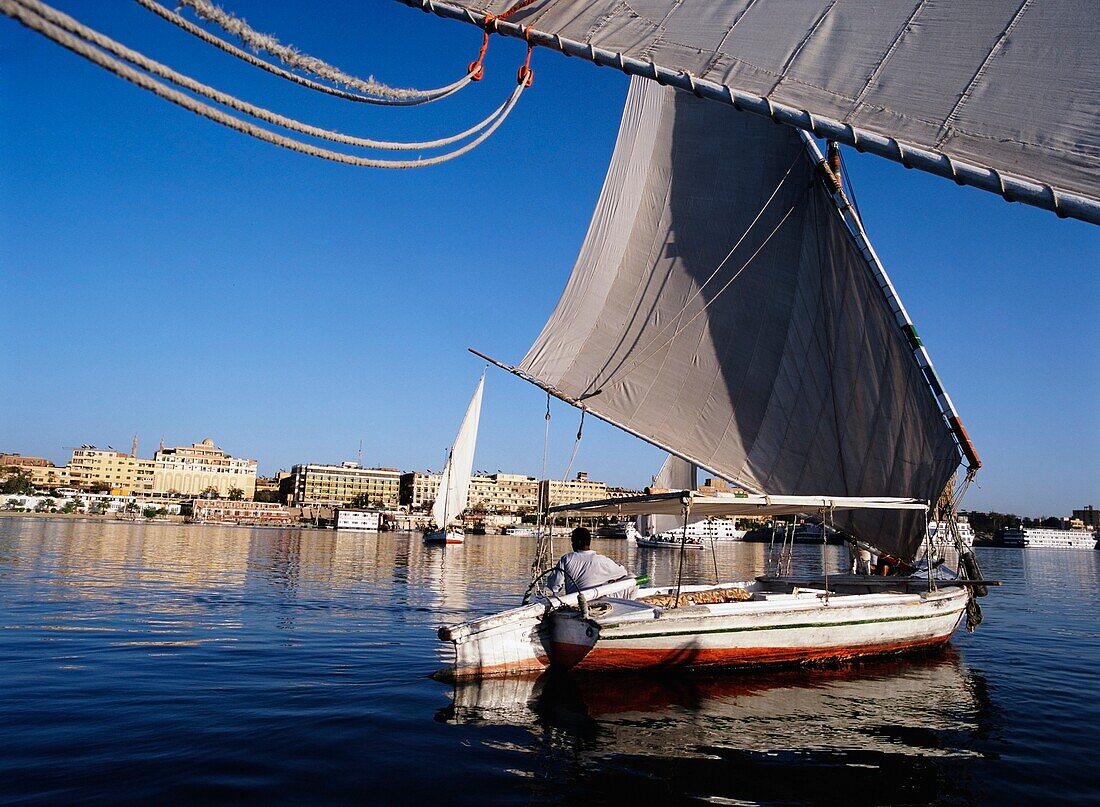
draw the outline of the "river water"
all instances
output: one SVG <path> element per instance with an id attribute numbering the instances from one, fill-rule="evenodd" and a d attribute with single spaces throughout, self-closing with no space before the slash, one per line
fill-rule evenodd
<path id="1" fill-rule="evenodd" d="M 984 600 L 985 622 L 974 635 L 960 629 L 947 652 L 814 671 L 496 681 L 456 688 L 428 677 L 442 665 L 435 627 L 514 605 L 527 580 L 532 539 L 472 535 L 465 547 L 425 548 L 416 535 L 258 529 L 2 518 L 0 530 L 0 803 L 267 803 L 622 804 L 632 799 L 670 803 L 996 804 L 1007 800 L 1095 804 L 1100 797 L 1095 756 L 1100 743 L 1100 706 L 1096 676 L 1100 653 L 1100 551 L 978 550 L 985 576 L 1005 581 Z M 660 584 L 674 580 L 675 552 L 637 549 L 622 541 L 597 541 L 596 548 Z M 767 546 L 729 543 L 717 549 L 723 579 L 747 579 L 765 569 Z M 805 569 L 842 562 L 837 548 L 799 547 L 795 563 Z M 687 557 L 685 579 L 709 582 L 715 572 L 710 551 Z"/>

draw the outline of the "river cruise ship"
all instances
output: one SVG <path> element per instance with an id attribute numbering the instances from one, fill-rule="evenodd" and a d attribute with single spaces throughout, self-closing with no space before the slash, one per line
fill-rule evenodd
<path id="1" fill-rule="evenodd" d="M 1028 527 L 1030 528 L 1007 528 L 1003 534 L 1003 544 L 1007 547 L 1060 549 L 1093 549 L 1097 547 L 1097 533 L 1079 529 L 1073 530 Z"/>

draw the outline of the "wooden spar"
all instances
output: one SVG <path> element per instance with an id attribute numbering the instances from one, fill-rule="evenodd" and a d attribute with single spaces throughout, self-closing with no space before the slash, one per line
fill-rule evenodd
<path id="1" fill-rule="evenodd" d="M 517 368 L 499 361 L 472 348 L 467 348 L 470 353 L 492 364 L 541 389 L 550 395 L 572 406 L 590 414 L 617 428 L 687 462 L 695 465 L 718 477 L 733 483 L 752 493 L 764 495 L 763 491 L 715 470 L 697 459 L 669 447 L 614 420 L 586 407 L 583 402 L 564 393 Z"/>
<path id="2" fill-rule="evenodd" d="M 835 175 L 822 154 L 816 141 L 804 131 L 799 133 L 811 158 L 822 171 L 832 200 L 874 275 L 876 282 L 888 303 L 945 420 L 972 473 L 980 468 L 982 463 L 950 397 L 944 389 L 927 350 L 917 334 L 916 329 L 896 290 L 845 193 L 839 177 Z"/>
<path id="3" fill-rule="evenodd" d="M 768 117 L 775 121 L 876 155 L 956 182 L 994 193 L 1011 202 L 1019 202 L 1055 212 L 1059 217 L 1075 218 L 1094 224 L 1100 224 L 1100 201 L 1034 181 L 963 161 L 880 134 L 711 81 L 577 41 L 497 18 L 488 22 L 485 14 L 438 0 L 397 0 L 406 5 L 445 18 L 468 23 L 491 32 L 524 40 L 529 44 L 543 47 L 648 79 L 712 100 L 732 105 L 737 109 Z"/>

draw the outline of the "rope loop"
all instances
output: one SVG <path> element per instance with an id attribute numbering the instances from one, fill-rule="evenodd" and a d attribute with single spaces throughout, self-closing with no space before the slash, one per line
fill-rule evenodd
<path id="1" fill-rule="evenodd" d="M 533 72 L 530 66 L 532 55 L 533 46 L 528 42 L 526 57 L 524 63 L 517 72 L 517 84 L 521 85 L 525 88 L 531 87 L 533 83 Z"/>

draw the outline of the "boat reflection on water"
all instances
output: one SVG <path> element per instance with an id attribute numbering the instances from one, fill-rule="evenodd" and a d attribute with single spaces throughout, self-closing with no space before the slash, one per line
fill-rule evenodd
<path id="1" fill-rule="evenodd" d="M 706 799 L 763 802 L 803 801 L 859 803 L 936 802 L 963 797 L 974 779 L 969 768 L 974 759 L 989 755 L 983 750 L 994 714 L 982 677 L 966 669 L 951 647 L 931 654 L 822 669 L 726 675 L 550 675 L 488 679 L 455 684 L 452 704 L 435 715 L 440 722 L 489 727 L 510 726 L 529 729 L 542 760 L 535 769 L 549 774 L 547 759 L 568 760 L 561 787 L 581 786 L 597 794 L 651 788 L 664 781 L 672 793 Z"/>

